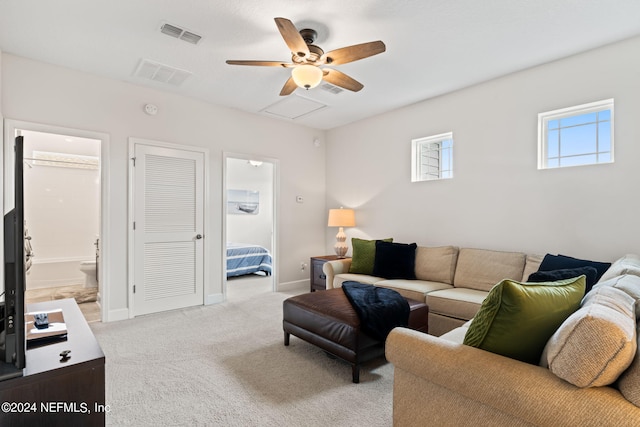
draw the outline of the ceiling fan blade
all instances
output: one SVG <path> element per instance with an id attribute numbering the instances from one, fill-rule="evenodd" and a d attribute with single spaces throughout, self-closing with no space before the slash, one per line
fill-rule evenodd
<path id="1" fill-rule="evenodd" d="M 374 41 L 337 49 L 326 53 L 323 57 L 325 63 L 335 65 L 343 64 L 366 58 L 386 51 L 386 45 L 381 41 Z"/>
<path id="2" fill-rule="evenodd" d="M 339 71 L 331 69 L 323 69 L 323 79 L 328 82 L 332 84 L 354 92 L 360 91 L 364 86 L 359 82 L 345 74 Z"/>
<path id="3" fill-rule="evenodd" d="M 260 66 L 274 66 L 287 67 L 294 66 L 294 64 L 286 63 L 279 61 L 272 61 L 250 60 L 227 60 L 226 63 L 232 65 Z"/>
<path id="4" fill-rule="evenodd" d="M 292 53 L 304 58 L 308 57 L 310 53 L 308 46 L 296 28 L 291 21 L 285 18 L 274 18 L 277 26 L 285 42 Z"/>
<path id="5" fill-rule="evenodd" d="M 292 77 L 290 77 L 286 82 L 282 89 L 280 93 L 280 96 L 285 96 L 289 95 L 294 92 L 297 87 L 298 87 L 294 81 Z"/>

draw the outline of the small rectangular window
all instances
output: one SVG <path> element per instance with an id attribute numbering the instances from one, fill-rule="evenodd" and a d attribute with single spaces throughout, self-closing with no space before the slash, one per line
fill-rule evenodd
<path id="1" fill-rule="evenodd" d="M 452 160 L 453 154 L 452 150 L 453 144 L 453 134 L 450 132 L 443 134 L 421 138 L 412 140 L 412 182 L 453 178 Z"/>
<path id="2" fill-rule="evenodd" d="M 614 103 L 613 99 L 591 103 L 538 114 L 538 169 L 543 169 L 613 162 L 613 123 Z"/>

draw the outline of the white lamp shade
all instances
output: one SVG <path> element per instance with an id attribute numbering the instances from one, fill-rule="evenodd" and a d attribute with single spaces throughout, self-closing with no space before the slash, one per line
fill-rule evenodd
<path id="1" fill-rule="evenodd" d="M 330 209 L 329 213 L 328 222 L 328 227 L 353 227 L 356 225 L 355 220 L 355 213 L 353 209 L 347 209 L 341 208 L 339 209 Z"/>
<path id="2" fill-rule="evenodd" d="M 319 85 L 322 80 L 323 74 L 322 70 L 316 66 L 306 64 L 304 65 L 299 65 L 293 68 L 292 73 L 292 77 L 297 86 L 307 89 L 313 88 Z"/>

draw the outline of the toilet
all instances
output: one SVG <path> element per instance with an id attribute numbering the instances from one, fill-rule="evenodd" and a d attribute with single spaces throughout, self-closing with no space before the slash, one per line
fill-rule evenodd
<path id="1" fill-rule="evenodd" d="M 94 260 L 92 261 L 84 261 L 80 262 L 80 269 L 85 275 L 85 281 L 84 288 L 93 288 L 98 287 L 98 283 L 96 279 L 96 261 Z"/>

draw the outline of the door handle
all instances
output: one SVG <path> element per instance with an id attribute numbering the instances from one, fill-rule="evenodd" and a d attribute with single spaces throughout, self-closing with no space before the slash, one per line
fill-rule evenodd
<path id="1" fill-rule="evenodd" d="M 196 239 L 201 239 L 204 237 L 200 234 L 197 234 L 196 237 Z"/>

